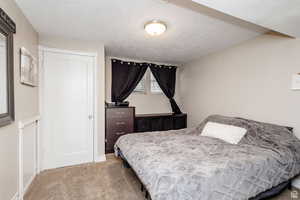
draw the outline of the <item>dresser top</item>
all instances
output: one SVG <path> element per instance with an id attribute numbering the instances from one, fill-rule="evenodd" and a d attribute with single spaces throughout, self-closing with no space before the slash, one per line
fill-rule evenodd
<path id="1" fill-rule="evenodd" d="M 152 113 L 154 114 L 136 114 L 136 117 L 157 117 L 172 116 L 183 116 L 187 114 L 183 113 L 181 114 L 167 113 L 154 113 L 156 114 Z"/>
<path id="2" fill-rule="evenodd" d="M 126 108 L 136 108 L 132 106 L 127 107 L 123 106 L 125 107 L 119 106 L 109 106 L 104 108 L 109 109 L 114 109 L 123 108 L 121 109 Z"/>

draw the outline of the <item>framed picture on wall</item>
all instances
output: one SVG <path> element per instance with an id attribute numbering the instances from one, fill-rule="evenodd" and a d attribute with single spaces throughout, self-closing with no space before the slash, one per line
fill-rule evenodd
<path id="1" fill-rule="evenodd" d="M 34 58 L 28 50 L 23 47 L 20 50 L 20 80 L 22 84 L 27 85 L 34 87 L 38 86 L 38 75 L 37 62 L 36 58 Z"/>

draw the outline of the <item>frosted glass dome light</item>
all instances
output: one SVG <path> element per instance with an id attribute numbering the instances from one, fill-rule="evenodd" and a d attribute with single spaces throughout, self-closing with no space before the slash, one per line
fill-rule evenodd
<path id="1" fill-rule="evenodd" d="M 145 30 L 149 35 L 154 36 L 158 36 L 162 34 L 167 30 L 167 26 L 162 22 L 158 20 L 153 20 L 145 24 Z"/>

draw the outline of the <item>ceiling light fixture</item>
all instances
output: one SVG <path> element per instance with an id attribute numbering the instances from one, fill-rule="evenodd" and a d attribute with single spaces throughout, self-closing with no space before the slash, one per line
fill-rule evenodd
<path id="1" fill-rule="evenodd" d="M 161 21 L 157 20 L 153 20 L 145 24 L 145 30 L 149 35 L 154 36 L 158 36 L 164 33 L 167 29 L 167 28 L 166 24 Z"/>

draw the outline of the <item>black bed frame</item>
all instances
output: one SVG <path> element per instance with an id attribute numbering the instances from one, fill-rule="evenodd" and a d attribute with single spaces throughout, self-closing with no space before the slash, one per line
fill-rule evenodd
<path id="1" fill-rule="evenodd" d="M 266 200 L 272 197 L 276 196 L 282 192 L 286 189 L 292 190 L 292 179 L 291 179 L 278 185 L 257 195 L 257 196 L 251 198 L 248 200 Z M 134 172 L 139 180 L 139 181 L 141 184 L 141 191 L 144 192 L 145 192 L 145 199 L 150 200 L 151 200 L 151 196 L 147 190 L 147 189 L 137 175 L 137 174 L 127 161 L 125 157 L 124 157 L 122 152 L 118 147 L 118 156 L 122 159 L 123 163 L 123 166 L 126 168 L 131 168 Z"/>

